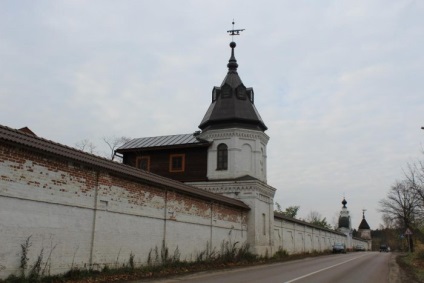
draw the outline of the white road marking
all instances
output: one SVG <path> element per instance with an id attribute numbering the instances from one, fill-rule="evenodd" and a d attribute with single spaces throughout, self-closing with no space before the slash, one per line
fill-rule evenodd
<path id="1" fill-rule="evenodd" d="M 304 275 L 300 277 L 295 278 L 289 281 L 285 281 L 284 283 L 291 283 L 307 277 L 312 275 L 332 268 L 346 263 L 364 256 L 366 256 L 366 254 L 348 260 L 331 266 L 324 268 L 308 274 Z"/>

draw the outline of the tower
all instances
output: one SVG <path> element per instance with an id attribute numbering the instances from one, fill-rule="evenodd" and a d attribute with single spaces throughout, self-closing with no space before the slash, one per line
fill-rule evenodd
<path id="1" fill-rule="evenodd" d="M 267 128 L 254 104 L 254 89 L 245 86 L 238 74 L 238 65 L 235 55 L 236 42 L 230 42 L 231 55 L 227 65 L 228 71 L 221 85 L 213 87 L 211 103 L 199 126 L 202 132 L 198 135 L 199 139 L 209 142 L 207 165 L 207 182 L 196 182 L 191 184 L 203 189 L 230 197 L 238 199 L 246 203 L 251 209 L 248 216 L 247 240 L 253 252 L 260 255 L 272 254 L 274 217 L 273 216 L 273 199 L 276 189 L 267 185 L 266 162 L 267 153 L 266 148 L 269 138 L 265 133 Z M 229 30 L 230 35 L 237 35 L 241 30 Z"/>
<path id="2" fill-rule="evenodd" d="M 249 176 L 257 179 L 266 182 L 266 148 L 269 138 L 264 132 L 267 129 L 254 104 L 254 92 L 252 88 L 248 88 L 244 85 L 239 76 L 237 71 L 238 65 L 234 55 L 234 50 L 236 46 L 236 42 L 230 42 L 231 56 L 227 65 L 228 72 L 220 87 L 214 87 L 212 91 L 212 101 L 204 117 L 199 126 L 202 131 L 198 138 L 213 142 L 208 151 L 208 163 L 207 176 L 209 180 L 235 179 L 240 177 Z"/>
<path id="3" fill-rule="evenodd" d="M 371 250 L 371 243 L 372 245 L 371 236 L 371 231 L 370 227 L 367 222 L 365 218 L 365 209 L 363 209 L 363 217 L 358 229 L 359 236 L 363 239 L 367 240 L 368 244 L 368 250 Z"/>
<path id="4" fill-rule="evenodd" d="M 347 241 L 346 245 L 348 248 L 352 248 L 352 235 L 351 218 L 349 212 L 349 211 L 346 206 L 347 202 L 344 197 L 342 202 L 343 206 L 340 212 L 338 223 L 338 226 L 337 230 L 343 233 L 347 236 Z"/>

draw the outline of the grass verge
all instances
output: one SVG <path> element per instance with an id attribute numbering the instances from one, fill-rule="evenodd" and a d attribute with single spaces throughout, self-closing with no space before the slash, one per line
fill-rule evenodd
<path id="1" fill-rule="evenodd" d="M 417 254 L 411 253 L 409 254 L 403 254 L 398 256 L 396 260 L 403 273 L 403 277 L 408 277 L 403 280 L 403 281 L 408 282 L 415 282 L 424 283 L 424 259 L 419 257 L 417 257 Z"/>
<path id="2" fill-rule="evenodd" d="M 183 261 L 172 261 L 157 265 L 148 265 L 134 268 L 130 265 L 120 268 L 110 268 L 106 266 L 100 271 L 84 269 L 73 269 L 62 275 L 58 276 L 45 276 L 34 281 L 29 278 L 11 276 L 5 280 L 0 280 L 0 282 L 10 283 L 44 282 L 48 283 L 69 282 L 78 283 L 105 282 L 120 282 L 143 279 L 160 278 L 189 274 L 202 271 L 213 270 L 232 269 L 230 268 L 249 266 L 287 261 L 329 254 L 331 252 L 317 252 L 289 255 L 284 250 L 280 250 L 272 257 L 259 257 L 246 253 L 240 256 L 240 253 L 234 253 L 234 257 L 230 257 L 226 254 L 213 258 L 200 261 L 191 262 Z"/>

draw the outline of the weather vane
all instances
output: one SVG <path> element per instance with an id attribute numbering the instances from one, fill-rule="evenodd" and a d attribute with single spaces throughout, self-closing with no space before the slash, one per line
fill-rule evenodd
<path id="1" fill-rule="evenodd" d="M 244 31 L 246 29 L 234 29 L 234 24 L 235 26 L 234 18 L 232 24 L 233 28 L 232 30 L 228 30 L 227 33 L 229 33 L 230 36 L 232 36 L 232 42 L 233 40 L 234 35 L 240 35 L 240 32 Z"/>

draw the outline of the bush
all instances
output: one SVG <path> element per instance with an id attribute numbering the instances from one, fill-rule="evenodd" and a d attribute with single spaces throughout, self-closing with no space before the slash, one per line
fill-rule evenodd
<path id="1" fill-rule="evenodd" d="M 274 254 L 272 258 L 277 260 L 279 259 L 283 259 L 288 257 L 289 256 L 288 252 L 283 249 L 281 248 L 283 247 L 279 247 L 278 251 Z"/>
<path id="2" fill-rule="evenodd" d="M 419 242 L 418 242 L 415 247 L 415 252 L 413 253 L 413 257 L 418 260 L 424 260 L 424 244 Z"/>

